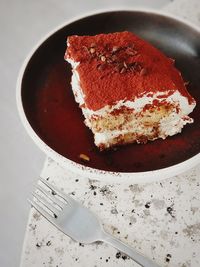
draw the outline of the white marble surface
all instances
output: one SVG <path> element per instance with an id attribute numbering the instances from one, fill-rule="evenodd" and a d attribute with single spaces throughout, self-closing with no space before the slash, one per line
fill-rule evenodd
<path id="1" fill-rule="evenodd" d="M 199 255 L 200 247 L 200 166 L 199 166 L 180 176 L 173 177 L 161 182 L 156 182 L 144 185 L 114 184 L 106 184 L 102 182 L 90 180 L 68 171 L 63 170 L 58 164 L 49 159 L 47 159 L 40 177 L 42 177 L 79 201 L 98 215 L 102 222 L 106 231 L 130 245 L 145 255 L 154 260 L 162 267 L 200 267 L 200 257 Z M 139 265 L 123 255 L 119 254 L 114 248 L 105 244 L 101 243 L 90 245 L 84 245 L 74 241 L 58 230 L 45 219 L 33 208 L 30 213 L 22 256 L 21 267 L 43 266 L 48 267 L 53 267 L 57 266 L 61 267 L 68 266 L 94 267 L 108 266 L 139 267 Z"/>
<path id="2" fill-rule="evenodd" d="M 100 0 L 102 1 L 94 0 L 75 0 L 71 1 L 59 0 L 28 1 L 24 0 L 0 0 L 0 30 L 1 28 L 0 57 L 1 96 L 0 115 L 1 126 L 0 137 L 0 145 L 1 149 L 0 158 L 1 173 L 0 184 L 0 209 L 1 213 L 0 228 L 0 266 L 6 267 L 19 266 L 19 262 L 24 234 L 28 216 L 29 208 L 26 199 L 33 189 L 33 182 L 36 181 L 42 167 L 45 157 L 32 142 L 25 132 L 19 120 L 16 108 L 15 99 L 15 85 L 19 69 L 26 55 L 40 38 L 50 30 L 61 23 L 73 17 L 89 11 L 101 8 L 122 6 L 126 7 L 143 6 L 148 6 L 160 9 L 165 4 L 171 2 L 170 12 L 181 13 L 185 16 L 189 16 L 195 23 L 199 23 L 200 11 L 200 4 L 199 0 L 187 1 L 174 0 L 176 1 L 158 0 L 151 1 L 145 0 L 138 1 L 130 0 Z"/>

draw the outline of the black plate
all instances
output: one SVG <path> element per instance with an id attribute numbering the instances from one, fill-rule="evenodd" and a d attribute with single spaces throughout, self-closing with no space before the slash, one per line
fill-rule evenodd
<path id="1" fill-rule="evenodd" d="M 108 12 L 90 16 L 69 24 L 57 31 L 46 40 L 40 46 L 33 55 L 28 64 L 22 82 L 22 97 L 24 110 L 29 122 L 34 130 L 44 142 L 60 154 L 76 162 L 81 163 L 78 155 L 81 153 L 87 154 L 91 159 L 87 165 L 94 168 L 113 171 L 134 172 L 154 170 L 174 165 L 190 158 L 199 153 L 200 149 L 200 45 L 200 33 L 192 27 L 174 19 L 157 14 L 138 11 L 118 11 L 116 12 Z M 93 143 L 93 136 L 83 123 L 83 118 L 80 110 L 74 100 L 70 86 L 71 72 L 70 67 L 63 59 L 66 46 L 66 39 L 68 35 L 90 35 L 120 31 L 125 30 L 133 32 L 154 45 L 170 57 L 176 59 L 175 63 L 177 67 L 181 72 L 185 81 L 190 81 L 188 89 L 191 94 L 197 101 L 197 106 L 191 115 L 195 122 L 191 125 L 186 125 L 181 134 L 162 140 L 157 140 L 144 145 L 140 145 L 134 144 L 119 148 L 117 151 L 113 151 L 101 153 L 96 149 Z"/>

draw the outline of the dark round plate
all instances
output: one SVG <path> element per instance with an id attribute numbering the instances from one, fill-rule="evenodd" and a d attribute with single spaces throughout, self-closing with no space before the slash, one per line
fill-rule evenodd
<path id="1" fill-rule="evenodd" d="M 160 169 L 180 163 L 192 157 L 200 152 L 200 49 L 200 32 L 192 27 L 184 23 L 173 18 L 149 12 L 135 11 L 114 11 L 94 15 L 84 18 L 67 25 L 55 32 L 40 45 L 31 58 L 26 68 L 22 82 L 22 97 L 23 107 L 28 120 L 32 128 L 43 141 L 54 150 L 65 157 L 82 164 L 78 154 L 83 153 L 89 156 L 91 160 L 87 164 L 87 166 L 103 170 L 119 172 L 141 172 Z M 158 140 L 142 145 L 134 144 L 121 147 L 115 151 L 99 152 L 96 148 L 93 142 L 93 137 L 90 131 L 84 124 L 84 119 L 78 106 L 74 99 L 70 86 L 71 72 L 70 66 L 63 59 L 66 48 L 66 40 L 67 36 L 75 34 L 80 35 L 90 35 L 120 31 L 126 30 L 132 31 L 158 48 L 168 56 L 175 59 L 175 65 L 181 72 L 185 81 L 189 81 L 188 89 L 191 94 L 197 101 L 197 105 L 194 111 L 191 115 L 194 119 L 194 124 L 186 125 L 181 133 L 163 140 Z"/>

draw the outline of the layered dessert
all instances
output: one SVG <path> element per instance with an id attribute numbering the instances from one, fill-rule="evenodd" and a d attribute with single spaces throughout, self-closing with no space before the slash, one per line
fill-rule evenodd
<path id="1" fill-rule="evenodd" d="M 165 56 L 164 54 L 149 43 L 141 39 L 133 33 L 125 31 L 107 34 L 100 34 L 93 36 L 80 36 L 74 35 L 67 38 L 67 49 L 65 55 L 65 59 L 71 64 L 73 73 L 71 83 L 76 102 L 78 102 L 85 118 L 85 124 L 90 128 L 94 135 L 94 141 L 97 147 L 103 150 L 114 146 L 136 142 L 145 144 L 148 140 L 152 141 L 159 138 L 165 139 L 167 136 L 171 136 L 181 132 L 182 128 L 188 123 L 192 123 L 193 119 L 188 116 L 193 110 L 196 104 L 194 99 L 187 90 L 181 74 L 174 66 L 174 60 Z"/>

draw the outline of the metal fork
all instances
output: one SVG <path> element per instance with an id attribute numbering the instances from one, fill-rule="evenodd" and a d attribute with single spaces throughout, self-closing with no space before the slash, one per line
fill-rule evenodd
<path id="1" fill-rule="evenodd" d="M 33 193 L 33 200 L 28 200 L 35 209 L 60 230 L 74 240 L 81 243 L 88 244 L 98 241 L 102 241 L 107 243 L 111 245 L 122 252 L 127 255 L 140 265 L 144 267 L 160 267 L 157 264 L 139 253 L 129 246 L 105 232 L 101 224 L 96 216 L 87 208 L 83 206 L 68 195 L 59 190 L 54 186 L 48 182 L 44 179 L 40 178 L 41 185 L 37 185 L 35 193 Z"/>

